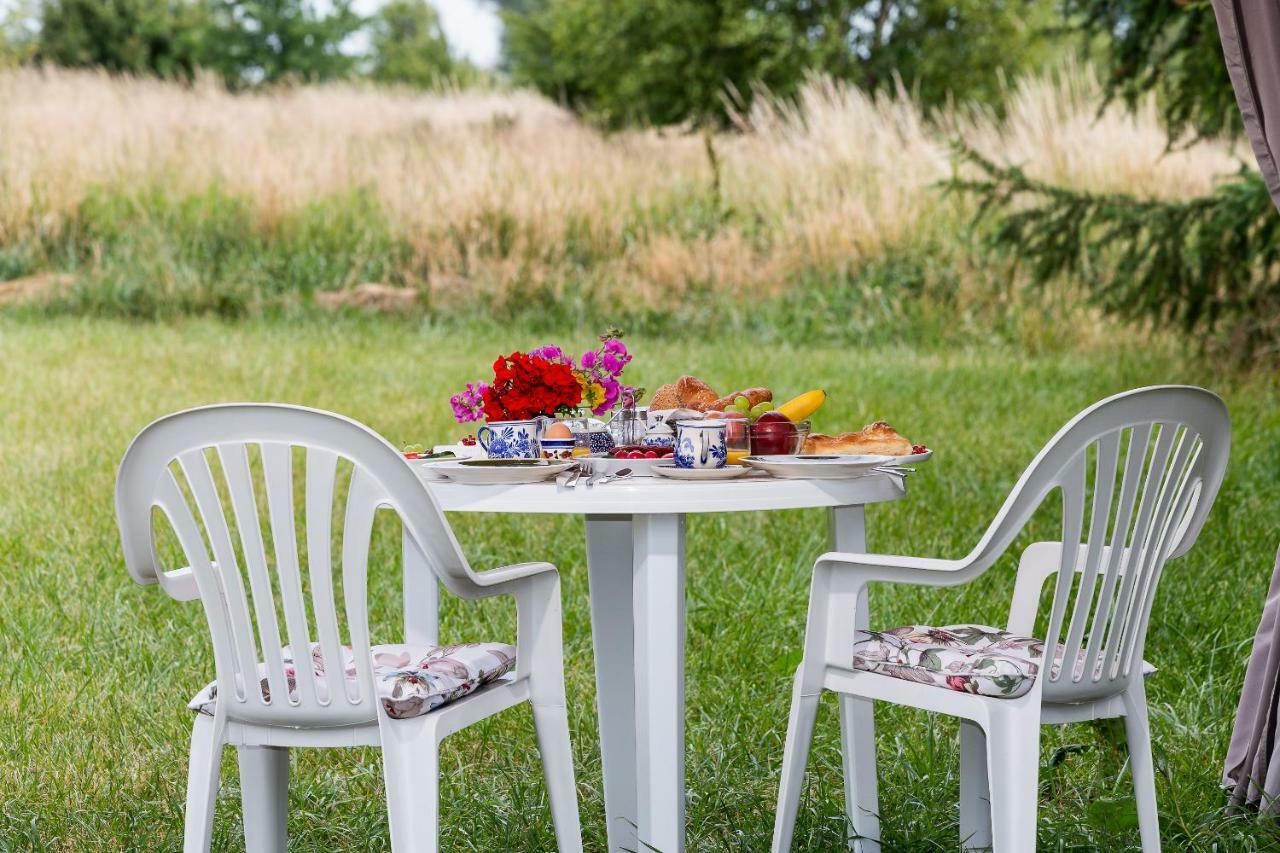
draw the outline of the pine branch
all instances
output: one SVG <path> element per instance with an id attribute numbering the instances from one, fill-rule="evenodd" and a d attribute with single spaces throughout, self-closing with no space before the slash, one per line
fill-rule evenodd
<path id="1" fill-rule="evenodd" d="M 1000 165 L 961 145 L 958 154 L 979 172 L 978 178 L 952 177 L 947 190 L 978 199 L 977 220 L 991 223 L 985 240 L 1030 275 L 1032 285 L 1041 287 L 1066 277 L 1081 281 L 1099 307 L 1124 319 L 1174 325 L 1209 348 L 1224 348 L 1242 358 L 1280 353 L 1280 223 L 1260 174 L 1245 167 L 1206 196 L 1186 201 L 1147 200 L 1126 194 L 1081 192 L 1031 179 L 1020 167 Z"/>

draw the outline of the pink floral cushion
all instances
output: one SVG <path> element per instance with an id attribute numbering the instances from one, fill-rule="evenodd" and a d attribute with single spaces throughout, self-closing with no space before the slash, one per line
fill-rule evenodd
<path id="1" fill-rule="evenodd" d="M 373 646 L 374 679 L 380 702 L 390 718 L 405 718 L 419 716 L 469 694 L 508 673 L 515 665 L 515 647 L 502 643 L 468 643 L 446 646 L 422 646 L 391 644 Z M 318 699 L 327 703 L 329 692 L 324 659 L 320 644 L 311 646 L 311 666 Z M 212 715 L 216 707 L 217 681 L 206 686 L 187 706 L 193 710 Z M 291 701 L 296 701 L 296 666 L 290 647 L 285 646 L 281 651 Z M 357 674 L 351 648 L 344 646 L 342 650 L 345 680 L 355 681 Z M 270 700 L 270 691 L 265 664 L 259 664 L 260 689 L 265 700 Z"/>
<path id="2" fill-rule="evenodd" d="M 981 625 L 961 624 L 939 627 L 910 625 L 881 632 L 860 631 L 867 638 L 854 643 L 852 668 L 973 694 L 1001 698 L 1017 698 L 1029 691 L 1039 673 L 1044 650 L 1044 641 Z M 1064 650 L 1060 645 L 1056 650 L 1052 673 L 1057 678 Z M 1077 679 L 1084 669 L 1084 650 L 1077 658 L 1073 674 Z M 1154 672 L 1155 668 L 1143 661 L 1143 675 Z"/>

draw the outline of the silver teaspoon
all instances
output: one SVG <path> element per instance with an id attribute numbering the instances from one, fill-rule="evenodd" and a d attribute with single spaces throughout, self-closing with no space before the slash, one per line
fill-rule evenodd
<path id="1" fill-rule="evenodd" d="M 629 477 L 633 474 L 633 470 L 629 468 L 623 468 L 611 474 L 606 474 L 594 480 L 590 485 L 597 485 L 607 483 L 616 480 L 625 479 Z"/>

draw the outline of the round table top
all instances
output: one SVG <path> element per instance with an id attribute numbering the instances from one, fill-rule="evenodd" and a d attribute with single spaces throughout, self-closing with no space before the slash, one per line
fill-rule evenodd
<path id="1" fill-rule="evenodd" d="M 634 477 L 588 488 L 581 484 L 570 490 L 557 485 L 554 480 L 532 484 L 508 485 L 474 485 L 424 478 L 424 483 L 445 511 L 456 512 L 546 513 L 599 515 L 677 514 L 771 510 L 859 505 L 896 499 L 905 495 L 905 488 L 894 478 L 880 473 L 849 479 L 785 479 L 756 475 L 733 480 L 699 482 L 679 481 L 658 477 Z"/>

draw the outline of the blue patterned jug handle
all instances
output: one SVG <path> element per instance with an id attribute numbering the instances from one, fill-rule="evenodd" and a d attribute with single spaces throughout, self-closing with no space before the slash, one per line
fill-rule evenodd
<path id="1" fill-rule="evenodd" d="M 485 425 L 480 427 L 476 430 L 476 437 L 477 441 L 485 452 L 487 455 L 489 448 L 489 438 L 487 438 L 485 434 L 487 433 L 491 435 L 494 431 L 489 426 Z"/>

